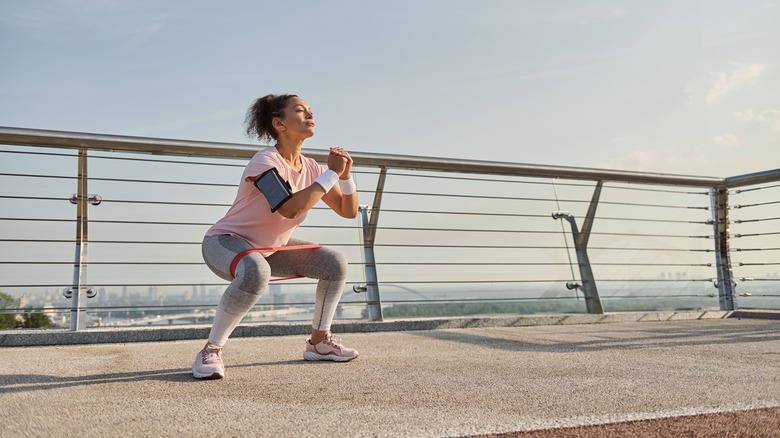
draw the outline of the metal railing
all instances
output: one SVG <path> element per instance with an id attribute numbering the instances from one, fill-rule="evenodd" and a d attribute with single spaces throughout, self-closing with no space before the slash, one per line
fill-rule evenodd
<path id="1" fill-rule="evenodd" d="M 341 249 L 350 261 L 349 289 L 342 299 L 338 317 L 377 320 L 387 316 L 554 311 L 598 313 L 621 310 L 708 307 L 735 310 L 739 297 L 741 307 L 780 307 L 775 286 L 778 279 L 780 169 L 727 178 L 721 178 L 405 156 L 353 152 L 362 214 L 354 223 L 337 218 L 324 207 L 315 208 L 295 236 Z M 86 326 L 208 321 L 225 283 L 217 280 L 201 261 L 199 245 L 204 231 L 229 208 L 244 164 L 260 148 L 255 146 L 6 128 L 0 128 L 0 217 L 0 291 L 27 301 L 4 312 L 19 312 L 28 307 L 41 308 L 74 331 Z M 257 320 L 305 318 L 314 300 L 310 281 L 275 283 L 248 316 Z M 304 150 L 304 154 L 323 163 L 327 151 Z"/>

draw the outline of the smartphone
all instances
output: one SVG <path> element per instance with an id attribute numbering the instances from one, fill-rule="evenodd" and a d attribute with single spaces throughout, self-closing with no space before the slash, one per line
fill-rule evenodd
<path id="1" fill-rule="evenodd" d="M 288 200 L 293 196 L 290 184 L 280 176 L 276 168 L 273 167 L 266 171 L 255 180 L 254 184 L 266 198 L 271 208 L 272 214 Z"/>

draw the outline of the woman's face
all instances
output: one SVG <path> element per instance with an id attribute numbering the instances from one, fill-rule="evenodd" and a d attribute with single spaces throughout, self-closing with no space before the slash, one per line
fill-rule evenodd
<path id="1" fill-rule="evenodd" d="M 315 131 L 315 124 L 312 109 L 305 100 L 299 97 L 292 97 L 285 108 L 283 117 L 278 118 L 281 125 L 276 127 L 280 134 L 304 138 L 308 138 L 314 135 Z"/>

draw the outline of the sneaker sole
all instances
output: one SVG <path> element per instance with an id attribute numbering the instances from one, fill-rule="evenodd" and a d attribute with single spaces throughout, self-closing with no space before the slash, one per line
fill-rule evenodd
<path id="1" fill-rule="evenodd" d="M 315 361 L 325 361 L 346 362 L 352 360 L 358 356 L 358 355 L 351 357 L 347 357 L 331 355 L 322 355 L 312 352 L 307 351 L 303 353 L 304 360 Z"/>
<path id="2" fill-rule="evenodd" d="M 224 377 L 224 373 L 216 372 L 215 372 L 211 374 L 205 374 L 197 373 L 193 370 L 193 376 L 195 379 L 206 380 L 212 380 L 221 379 Z"/>

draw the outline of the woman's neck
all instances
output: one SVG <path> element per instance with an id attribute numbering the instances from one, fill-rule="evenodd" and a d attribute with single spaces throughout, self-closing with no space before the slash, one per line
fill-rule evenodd
<path id="1" fill-rule="evenodd" d="M 303 140 L 296 142 L 286 141 L 285 139 L 279 138 L 275 147 L 280 155 L 288 164 L 291 168 L 297 171 L 301 170 L 302 164 L 300 159 L 303 142 Z"/>

